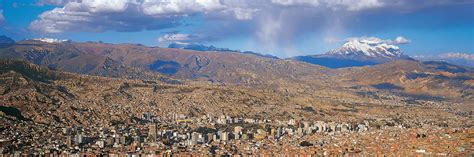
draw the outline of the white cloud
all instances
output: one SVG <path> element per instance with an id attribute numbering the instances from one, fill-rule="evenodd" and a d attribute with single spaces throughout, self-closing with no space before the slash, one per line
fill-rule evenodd
<path id="1" fill-rule="evenodd" d="M 399 45 L 403 44 L 407 44 L 411 42 L 410 40 L 402 36 L 398 36 L 398 38 L 397 36 L 393 42 L 396 44 L 400 44 Z"/>
<path id="2" fill-rule="evenodd" d="M 63 5 L 69 2 L 71 2 L 74 0 L 41 0 L 39 1 L 38 1 L 37 5 L 41 6 L 44 5 L 48 4 L 51 5 Z M 80 0 L 76 0 L 78 1 Z"/>
<path id="3" fill-rule="evenodd" d="M 34 32 L 43 33 L 86 32 L 119 31 L 135 31 L 168 29 L 186 24 L 186 18 L 198 15 L 202 19 L 211 21 L 212 25 L 207 25 L 197 28 L 191 26 L 189 32 L 198 36 L 179 34 L 169 34 L 156 39 L 160 42 L 178 40 L 189 42 L 199 41 L 212 40 L 243 34 L 256 37 L 254 49 L 264 52 L 288 53 L 282 55 L 293 56 L 295 41 L 300 35 L 308 35 L 312 32 L 318 31 L 325 32 L 338 32 L 334 35 L 328 34 L 328 39 L 333 39 L 344 33 L 349 20 L 356 20 L 359 13 L 369 9 L 374 9 L 388 7 L 393 3 L 383 0 L 106 0 L 42 0 L 42 3 L 57 5 L 54 9 L 43 13 L 34 21 L 30 24 L 29 29 Z M 410 42 L 404 38 L 391 40 L 391 44 L 403 44 Z"/>
<path id="4" fill-rule="evenodd" d="M 59 7 L 41 14 L 38 19 L 32 22 L 29 27 L 31 31 L 42 33 L 60 33 L 72 31 L 89 31 L 87 32 L 114 30 L 119 31 L 139 31 L 149 29 L 162 29 L 176 26 L 181 17 L 157 16 L 150 16 L 143 13 L 141 6 L 141 1 L 135 0 L 82 0 L 82 2 L 74 2 L 76 1 L 67 2 L 64 7 Z"/>
<path id="5" fill-rule="evenodd" d="M 384 6 L 384 3 L 380 0 L 272 0 L 272 3 L 277 4 L 283 6 L 294 6 L 313 7 L 317 7 L 328 8 L 334 10 L 341 10 L 356 11 L 373 8 L 376 8 Z"/>
<path id="6" fill-rule="evenodd" d="M 357 11 L 370 8 L 382 7 L 384 3 L 379 0 L 265 0 L 261 1 L 245 0 L 238 1 L 230 0 L 41 0 L 38 4 L 50 4 L 58 6 L 52 10 L 42 13 L 38 18 L 30 24 L 30 29 L 36 32 L 45 33 L 59 33 L 71 31 L 104 31 L 108 30 L 125 31 L 138 31 L 148 29 L 162 29 L 176 26 L 180 24 L 181 19 L 198 14 L 211 17 L 219 17 L 226 20 L 254 20 L 257 15 L 261 12 L 272 12 L 280 10 L 286 7 L 295 6 L 311 7 L 315 10 L 331 9 L 336 10 Z"/>
<path id="7" fill-rule="evenodd" d="M 439 58 L 452 59 L 461 59 L 470 60 L 474 61 L 474 54 L 463 53 L 451 52 L 450 53 L 446 53 L 438 55 Z"/>
<path id="8" fill-rule="evenodd" d="M 380 44 L 384 43 L 386 44 L 395 45 L 399 45 L 406 44 L 410 43 L 410 40 L 402 36 L 399 36 L 394 39 L 395 40 L 387 39 L 382 39 L 375 37 L 370 37 L 365 36 L 361 37 L 352 37 L 345 40 L 348 41 L 357 40 L 365 43 Z"/>
<path id="9" fill-rule="evenodd" d="M 179 34 L 166 34 L 159 38 L 158 37 L 158 42 L 162 43 L 165 42 L 188 42 L 194 40 L 195 40 L 200 37 L 197 35 L 187 34 L 183 34 L 177 33 Z"/>
<path id="10" fill-rule="evenodd" d="M 214 11 L 218 10 L 225 9 L 225 6 L 221 4 L 222 3 L 218 0 L 166 0 L 162 1 L 152 0 L 145 0 L 141 5 L 142 9 L 143 7 L 143 12 L 148 15 L 161 15 L 184 14 L 189 14 L 201 12 L 205 12 Z"/>
<path id="11" fill-rule="evenodd" d="M 445 52 L 447 53 L 431 54 L 416 55 L 412 56 L 412 57 L 418 60 L 425 61 L 439 61 L 446 62 L 451 64 L 465 66 L 469 67 L 474 68 L 474 53 L 451 52 Z"/>
<path id="12" fill-rule="evenodd" d="M 329 0 L 328 2 L 329 6 L 336 7 L 343 7 L 348 10 L 353 11 L 357 11 L 366 9 L 377 8 L 384 6 L 384 4 L 382 1 L 378 0 Z"/>
<path id="13" fill-rule="evenodd" d="M 232 10 L 234 14 L 236 19 L 241 20 L 249 20 L 253 19 L 253 14 L 259 10 L 257 9 L 249 9 L 239 8 L 236 8 L 232 9 Z"/>
<path id="14" fill-rule="evenodd" d="M 132 5 L 137 3 L 132 0 L 82 0 L 82 3 L 70 3 L 77 5 L 76 11 L 82 11 L 82 9 L 86 9 L 85 11 L 93 13 L 101 13 L 118 12 L 122 12 L 126 10 L 129 5 Z"/>
<path id="15" fill-rule="evenodd" d="M 272 3 L 284 6 L 291 6 L 306 5 L 315 6 L 319 6 L 320 3 L 319 0 L 272 0 Z"/>
<path id="16" fill-rule="evenodd" d="M 59 33 L 71 31 L 104 31 L 108 30 L 125 31 L 136 31 L 154 29 L 162 29 L 177 26 L 181 19 L 195 13 L 206 13 L 226 9 L 219 0 L 83 0 L 79 1 L 73 0 L 68 1 L 62 0 L 49 0 L 42 3 L 51 4 L 64 4 L 64 6 L 42 13 L 38 18 L 30 24 L 30 30 L 42 33 Z"/>
<path id="17" fill-rule="evenodd" d="M 279 33 L 283 32 L 283 29 L 285 29 L 284 24 L 285 20 L 282 20 L 281 16 L 277 17 L 273 17 L 268 15 L 264 17 L 264 18 L 260 20 L 259 26 L 256 31 L 256 35 L 259 40 L 259 42 L 263 44 L 262 46 L 264 51 L 275 51 L 274 48 L 278 48 L 279 45 L 277 45 L 281 39 L 280 36 L 283 36 Z"/>

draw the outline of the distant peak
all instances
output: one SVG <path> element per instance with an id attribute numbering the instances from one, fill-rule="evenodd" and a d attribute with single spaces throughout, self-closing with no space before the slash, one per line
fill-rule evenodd
<path id="1" fill-rule="evenodd" d="M 227 48 L 218 48 L 211 45 L 212 46 L 208 46 L 201 44 L 194 43 L 178 42 L 173 42 L 175 43 L 171 43 L 168 47 L 169 48 L 186 49 L 188 50 L 205 51 L 234 51 L 236 50 L 231 50 Z"/>
<path id="2" fill-rule="evenodd" d="M 175 42 L 170 45 L 176 44 L 174 45 L 189 45 L 192 43 L 182 42 Z"/>
<path id="3" fill-rule="evenodd" d="M 200 51 L 207 51 L 226 52 L 236 52 L 244 54 L 249 54 L 257 56 L 275 59 L 278 59 L 278 57 L 266 54 L 262 54 L 250 51 L 246 51 L 234 50 L 227 48 L 220 48 L 210 45 L 212 46 L 207 46 L 202 44 L 192 43 L 178 42 L 174 42 L 169 45 L 168 48 L 182 49 Z"/>
<path id="4" fill-rule="evenodd" d="M 377 38 L 364 38 L 360 39 L 352 39 L 348 41 L 341 47 L 337 49 L 331 51 L 326 54 L 339 55 L 343 55 L 360 56 L 362 55 L 368 57 L 372 57 L 376 58 L 378 57 L 389 58 L 398 57 L 402 56 L 402 54 L 399 47 L 394 45 L 388 44 L 382 40 L 381 40 Z"/>
<path id="5" fill-rule="evenodd" d="M 16 42 L 12 39 L 4 35 L 0 35 L 0 44 L 11 44 Z"/>

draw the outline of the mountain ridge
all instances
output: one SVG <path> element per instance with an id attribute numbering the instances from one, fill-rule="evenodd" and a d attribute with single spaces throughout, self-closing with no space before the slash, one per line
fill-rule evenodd
<path id="1" fill-rule="evenodd" d="M 212 46 L 207 46 L 202 44 L 188 43 L 179 42 L 175 42 L 170 44 L 169 44 L 168 48 L 183 49 L 190 50 L 203 51 L 207 51 L 226 52 L 235 52 L 245 54 L 249 54 L 258 56 L 263 57 L 271 58 L 275 59 L 279 59 L 278 57 L 268 54 L 263 54 L 251 51 L 244 51 L 236 50 L 232 50 L 228 48 L 218 48 L 211 45 Z"/>
<path id="2" fill-rule="evenodd" d="M 423 80 L 427 83 L 434 83 L 424 89 L 416 89 L 404 91 L 414 93 L 418 91 L 429 94 L 431 90 L 434 95 L 446 95 L 451 98 L 460 98 L 464 92 L 471 90 L 463 81 L 470 82 L 472 70 L 457 67 L 447 64 L 438 65 L 410 60 L 397 60 L 366 67 L 351 67 L 339 69 L 332 69 L 321 66 L 293 60 L 283 59 L 274 59 L 248 54 L 233 52 L 220 53 L 166 48 L 150 47 L 133 44 L 110 44 L 90 42 L 80 43 L 76 42 L 54 43 L 47 43 L 35 41 L 20 41 L 12 46 L 0 50 L 0 57 L 26 60 L 53 69 L 89 75 L 118 78 L 168 81 L 178 83 L 192 81 L 205 82 L 219 85 L 256 87 L 274 90 L 296 95 L 301 92 L 326 89 L 345 91 L 354 86 L 361 86 L 372 88 L 377 84 L 389 83 L 402 87 L 399 89 L 408 89 L 415 86 L 418 81 Z M 450 84 L 452 89 L 451 94 L 439 92 L 445 90 L 446 86 L 435 86 L 435 83 Z M 406 82 L 396 81 L 407 77 L 416 76 L 424 79 Z M 361 74 L 376 74 L 380 76 L 371 78 Z M 419 68 L 415 69 L 404 65 L 412 65 Z M 354 80 L 346 83 L 347 79 Z M 453 82 L 452 78 L 459 78 Z M 352 73 L 359 70 L 361 73 Z"/>
<path id="3" fill-rule="evenodd" d="M 348 41 L 340 47 L 329 51 L 323 54 L 318 55 L 300 56 L 292 57 L 291 59 L 324 66 L 331 68 L 339 68 L 359 66 L 374 65 L 392 61 L 397 60 L 413 60 L 413 59 L 403 54 L 398 46 L 388 44 L 384 42 L 378 40 L 372 39 L 353 39 Z"/>
<path id="4" fill-rule="evenodd" d="M 474 68 L 474 54 L 464 53 L 441 53 L 443 54 L 433 55 L 420 55 L 414 56 L 415 59 L 423 61 L 441 61 L 446 62 L 452 64 Z"/>

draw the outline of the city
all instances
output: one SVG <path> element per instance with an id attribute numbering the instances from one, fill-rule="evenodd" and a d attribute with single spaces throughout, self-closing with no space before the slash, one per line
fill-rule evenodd
<path id="1" fill-rule="evenodd" d="M 64 154 L 72 156 L 93 155 L 117 155 L 121 156 L 156 155 L 160 156 L 171 155 L 196 155 L 200 156 L 215 155 L 233 156 L 266 155 L 335 155 L 354 154 L 362 152 L 367 155 L 375 155 L 380 154 L 393 155 L 393 152 L 384 151 L 384 140 L 394 141 L 401 140 L 415 142 L 420 139 L 433 138 L 439 135 L 445 140 L 434 139 L 453 147 L 442 149 L 418 148 L 415 152 L 428 155 L 441 155 L 462 154 L 469 149 L 472 137 L 459 135 L 459 133 L 467 133 L 471 136 L 474 130 L 463 128 L 450 128 L 446 126 L 429 126 L 425 123 L 423 128 L 408 128 L 401 123 L 391 119 L 385 119 L 356 122 L 335 122 L 290 120 L 286 121 L 237 117 L 204 115 L 200 117 L 190 117 L 180 114 L 174 114 L 167 117 L 157 117 L 145 112 L 142 117 L 132 124 L 118 122 L 108 127 L 86 128 L 57 127 L 55 128 L 39 125 L 32 127 L 26 123 L 14 124 L 22 132 L 16 132 L 12 130 L 2 130 L 9 135 L 2 135 L 3 154 L 8 154 L 16 156 L 22 154 L 48 155 L 59 154 Z M 373 143 L 369 143 L 360 137 L 377 135 L 379 139 Z M 402 152 L 412 156 L 414 152 Z M 413 137 L 399 137 L 407 134 Z M 429 151 L 444 151 L 435 153 Z"/>
<path id="2" fill-rule="evenodd" d="M 0 0 L 0 157 L 52 156 L 61 157 L 136 157 L 207 156 L 236 157 L 377 156 L 445 156 L 474 157 L 474 0 Z"/>

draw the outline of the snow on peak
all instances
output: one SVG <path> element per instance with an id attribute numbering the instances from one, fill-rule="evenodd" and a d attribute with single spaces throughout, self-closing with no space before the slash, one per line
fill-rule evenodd
<path id="1" fill-rule="evenodd" d="M 32 40 L 44 42 L 49 43 L 59 43 L 66 42 L 69 40 L 65 40 L 50 38 L 33 38 Z"/>
<path id="2" fill-rule="evenodd" d="M 370 38 L 357 38 L 351 39 L 347 42 L 341 47 L 331 51 L 327 53 L 329 54 L 346 55 L 353 55 L 358 56 L 362 55 L 370 57 L 382 57 L 389 58 L 398 57 L 402 56 L 402 54 L 399 47 L 394 45 L 388 44 L 388 42 L 384 40 L 377 38 L 372 38 L 374 37 Z"/>

